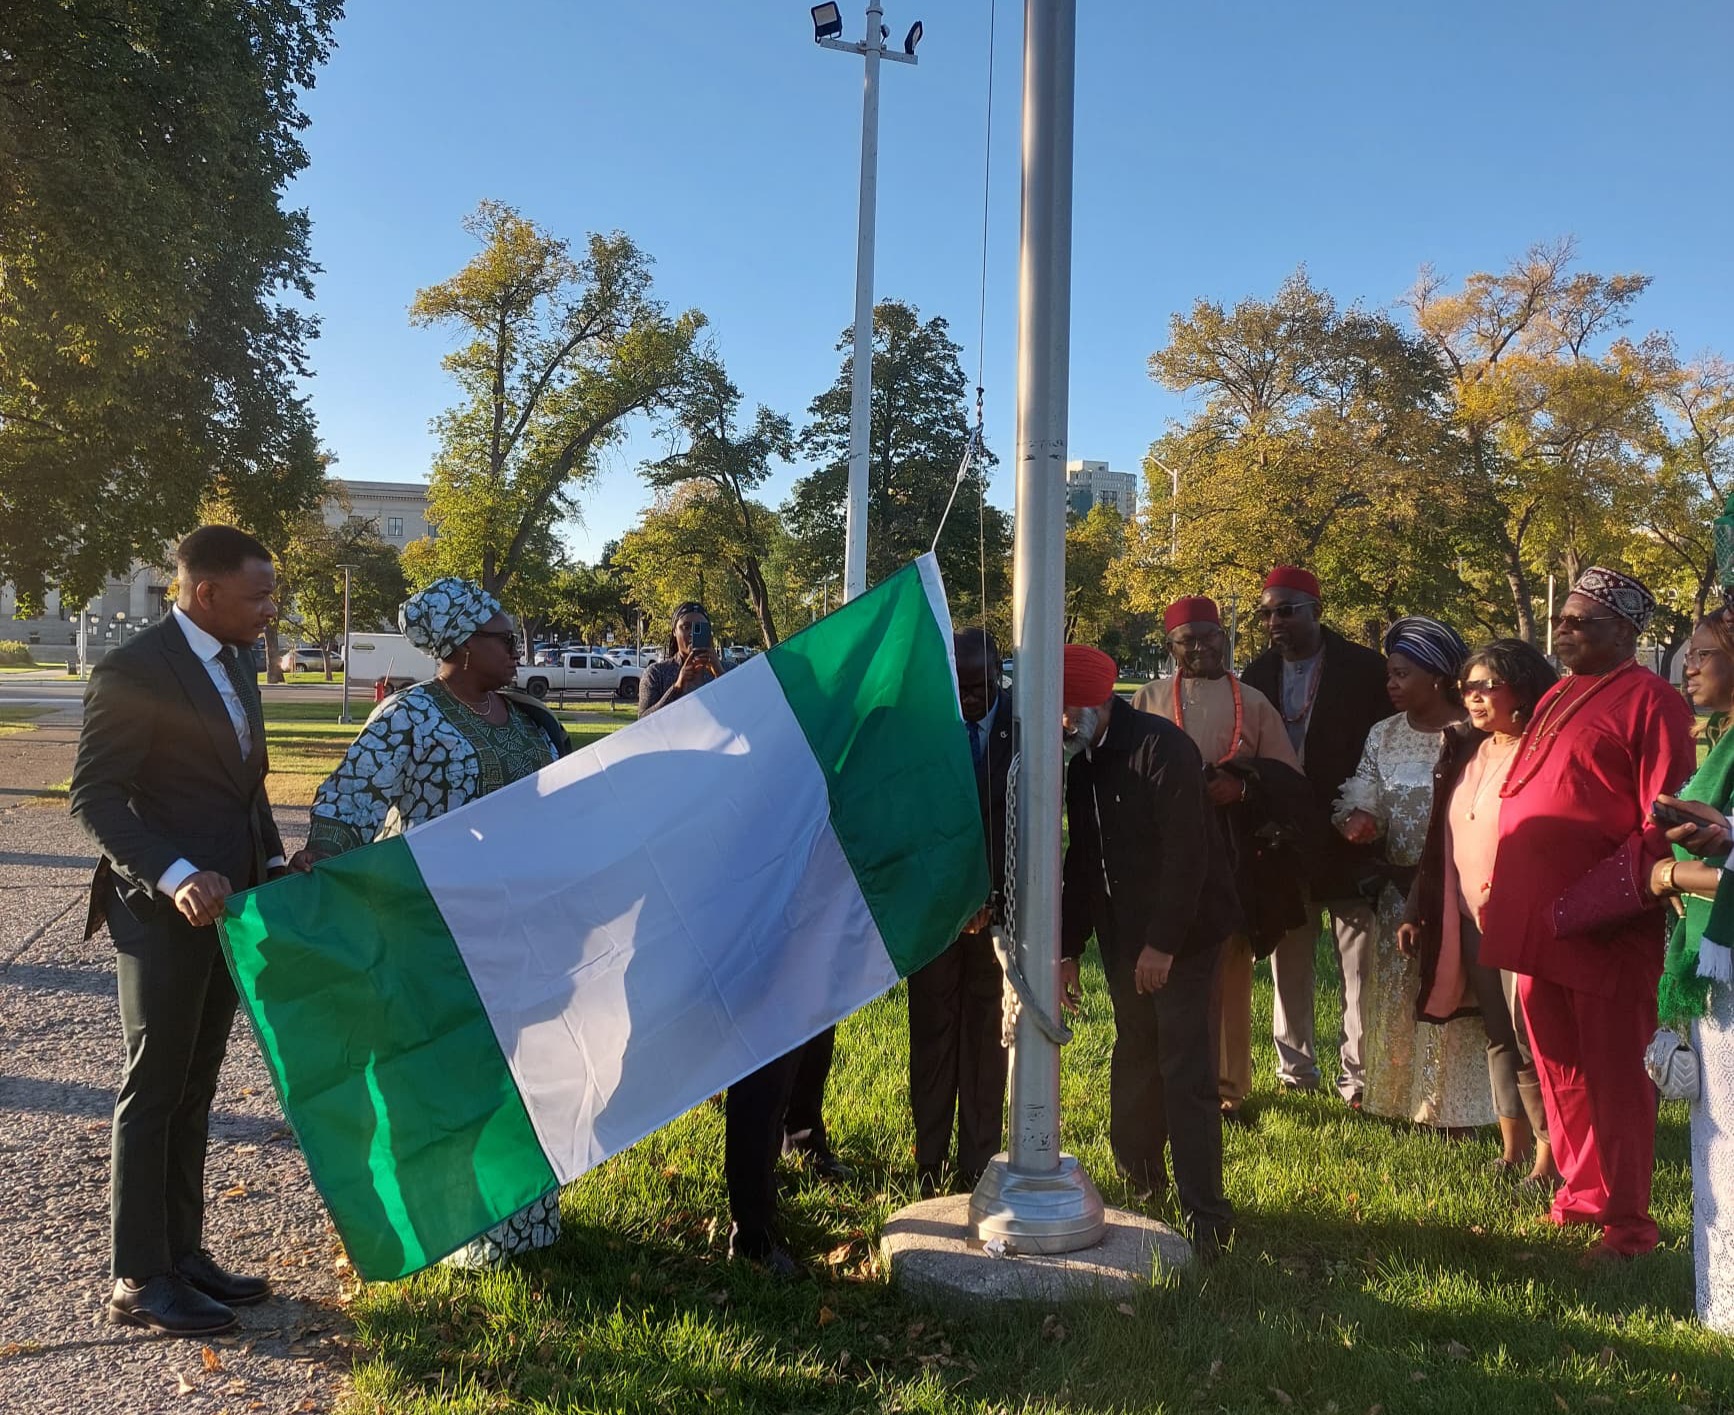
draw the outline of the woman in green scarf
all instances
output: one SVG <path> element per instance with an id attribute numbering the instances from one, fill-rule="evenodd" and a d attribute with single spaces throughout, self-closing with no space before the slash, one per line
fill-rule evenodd
<path id="1" fill-rule="evenodd" d="M 1656 895 L 1672 899 L 1678 916 L 1669 941 L 1659 991 L 1658 1020 L 1689 1042 L 1699 1058 L 1701 1094 L 1690 1106 L 1694 1209 L 1694 1252 L 1699 1320 L 1709 1329 L 1734 1334 L 1734 981 L 1730 978 L 1728 945 L 1734 941 L 1734 886 L 1726 882 L 1727 837 L 1722 833 L 1718 853 L 1701 861 L 1677 843 L 1674 858 L 1657 863 L 1650 884 Z M 1734 709 L 1734 611 L 1725 608 L 1698 622 L 1685 656 L 1684 685 L 1697 708 L 1724 715 Z M 1701 802 L 1725 819 L 1734 803 L 1734 731 L 1723 734 L 1680 795 L 1681 802 Z M 1692 834 L 1676 828 L 1670 838 Z"/>

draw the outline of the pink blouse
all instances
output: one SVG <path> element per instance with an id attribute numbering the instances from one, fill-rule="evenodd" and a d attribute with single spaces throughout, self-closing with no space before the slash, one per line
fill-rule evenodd
<path id="1" fill-rule="evenodd" d="M 1441 920 L 1441 947 L 1432 990 L 1425 1005 L 1430 1016 L 1448 1016 L 1465 1005 L 1469 990 L 1462 955 L 1461 917 L 1468 916 L 1479 926 L 1490 889 L 1499 835 L 1500 789 L 1515 760 L 1517 745 L 1498 746 L 1491 737 L 1484 740 L 1453 788 L 1446 816 L 1444 916 Z"/>

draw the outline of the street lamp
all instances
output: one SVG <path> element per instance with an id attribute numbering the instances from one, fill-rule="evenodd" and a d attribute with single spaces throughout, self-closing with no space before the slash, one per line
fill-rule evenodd
<path id="1" fill-rule="evenodd" d="M 1171 518 L 1170 562 L 1177 560 L 1178 543 L 1177 524 L 1177 504 L 1179 492 L 1179 474 L 1151 452 L 1150 459 L 1170 480 L 1171 494 L 1170 498 Z"/>
<path id="2" fill-rule="evenodd" d="M 815 43 L 825 48 L 860 56 L 865 60 L 859 202 L 855 316 L 853 335 L 849 473 L 846 506 L 844 600 L 852 599 L 866 590 L 866 534 L 870 429 L 873 286 L 878 130 L 878 73 L 880 60 L 917 64 L 915 52 L 924 32 L 918 21 L 907 34 L 901 54 L 887 48 L 881 0 L 868 0 L 865 37 L 859 44 L 841 40 L 842 18 L 837 3 L 812 6 Z"/>
<path id="3" fill-rule="evenodd" d="M 350 564 L 342 564 L 337 567 L 344 572 L 343 626 L 343 680 L 339 723 L 350 724 L 352 720 L 349 709 L 350 687 L 351 624 L 350 616 L 351 577 L 354 566 Z"/>

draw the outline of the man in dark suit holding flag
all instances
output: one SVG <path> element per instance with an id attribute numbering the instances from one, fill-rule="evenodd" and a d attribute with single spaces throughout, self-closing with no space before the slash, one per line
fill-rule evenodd
<path id="1" fill-rule="evenodd" d="M 264 787 L 268 766 L 252 645 L 277 612 L 273 558 L 259 541 L 232 527 L 204 526 L 177 547 L 178 599 L 170 615 L 104 657 L 91 675 L 70 796 L 71 811 L 102 852 L 92 891 L 86 938 L 106 922 L 116 950 L 116 975 L 126 1060 L 114 1116 L 112 1163 L 112 1322 L 199 1337 L 234 1326 L 233 1306 L 261 1300 L 270 1291 L 264 1279 L 225 1272 L 202 1246 L 204 1172 L 209 1112 L 238 1001 L 214 927 L 229 894 L 258 884 L 282 871 L 284 851 Z"/>

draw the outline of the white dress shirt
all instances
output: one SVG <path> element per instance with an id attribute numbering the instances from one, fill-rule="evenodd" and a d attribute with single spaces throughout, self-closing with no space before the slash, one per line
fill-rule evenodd
<path id="1" fill-rule="evenodd" d="M 235 733 L 243 760 L 251 754 L 251 725 L 235 686 L 219 656 L 225 645 L 201 627 L 176 604 L 171 611 L 192 651 L 201 661 L 220 697 Z M 183 857 L 175 861 L 158 880 L 157 890 L 172 898 L 182 884 L 199 870 Z M 281 855 L 267 861 L 267 869 L 279 867 L 285 862 Z"/>

